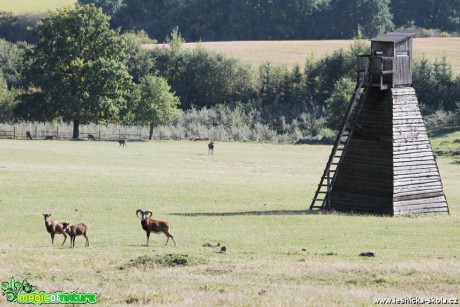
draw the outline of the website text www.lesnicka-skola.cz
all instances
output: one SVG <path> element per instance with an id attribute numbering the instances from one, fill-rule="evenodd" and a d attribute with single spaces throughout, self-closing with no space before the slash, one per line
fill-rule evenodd
<path id="1" fill-rule="evenodd" d="M 438 305 L 442 304 L 451 305 L 459 305 L 459 299 L 457 298 L 434 297 L 429 297 L 425 298 L 419 297 L 394 297 L 392 298 L 374 298 L 373 300 L 374 304 L 382 305 L 391 304 L 411 305 L 422 304 L 428 304 Z"/>

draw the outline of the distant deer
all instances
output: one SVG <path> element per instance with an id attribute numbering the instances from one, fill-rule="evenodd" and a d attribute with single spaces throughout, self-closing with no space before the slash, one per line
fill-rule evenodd
<path id="1" fill-rule="evenodd" d="M 26 131 L 26 137 L 31 140 L 32 140 L 32 137 L 30 131 Z"/>
<path id="2" fill-rule="evenodd" d="M 127 145 L 126 140 L 125 140 L 120 139 L 118 140 L 119 146 L 126 147 L 127 147 Z"/>
<path id="3" fill-rule="evenodd" d="M 213 156 L 214 144 L 212 141 L 208 144 L 208 155 L 210 152 Z"/>
<path id="4" fill-rule="evenodd" d="M 96 139 L 94 135 L 90 134 L 89 133 L 87 137 L 89 142 L 89 140 L 94 140 L 95 142 Z"/>

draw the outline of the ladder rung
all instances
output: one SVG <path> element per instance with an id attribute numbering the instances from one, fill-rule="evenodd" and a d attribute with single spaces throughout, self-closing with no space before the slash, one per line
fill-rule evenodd
<path id="1" fill-rule="evenodd" d="M 325 202 L 329 199 L 328 194 L 332 185 L 332 181 L 336 176 L 339 163 L 343 157 L 345 151 L 349 142 L 355 126 L 360 127 L 357 123 L 354 122 L 353 118 L 355 118 L 360 114 L 364 99 L 370 85 L 366 77 L 368 75 L 369 63 L 364 70 L 361 70 L 362 74 L 357 79 L 357 83 L 353 92 L 353 96 L 350 102 L 348 113 L 344 124 L 337 137 L 333 148 L 329 157 L 329 160 L 315 194 L 315 197 L 312 202 L 309 210 L 322 210 L 325 206 Z M 321 195 L 324 198 L 316 198 Z M 318 202 L 322 202 L 319 205 Z"/>

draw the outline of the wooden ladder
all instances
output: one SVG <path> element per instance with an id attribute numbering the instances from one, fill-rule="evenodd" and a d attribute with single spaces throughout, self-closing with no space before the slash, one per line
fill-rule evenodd
<path id="1" fill-rule="evenodd" d="M 369 88 L 366 80 L 368 79 L 369 61 L 363 70 L 358 70 L 359 75 L 352 99 L 343 125 L 338 134 L 325 169 L 310 206 L 308 213 L 313 213 L 325 209 L 330 209 L 329 202 L 329 197 L 331 189 L 337 174 L 340 163 L 351 139 L 354 130 L 356 126 L 360 127 L 355 121 L 360 113 Z"/>

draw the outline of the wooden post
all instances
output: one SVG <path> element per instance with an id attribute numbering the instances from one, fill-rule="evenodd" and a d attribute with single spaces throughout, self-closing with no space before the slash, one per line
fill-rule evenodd
<path id="1" fill-rule="evenodd" d="M 56 132 L 56 137 L 58 140 L 59 136 L 59 128 L 57 125 Z"/>
<path id="2" fill-rule="evenodd" d="M 34 131 L 35 129 L 34 134 L 34 138 L 37 139 L 37 126 L 35 126 L 35 127 Z"/>
<path id="3" fill-rule="evenodd" d="M 325 197 L 326 197 L 327 202 L 326 206 L 327 204 L 327 210 L 330 210 L 330 171 L 328 171 L 327 178 L 327 193 Z"/>
<path id="4" fill-rule="evenodd" d="M 101 132 L 100 127 L 98 127 L 99 129 L 98 133 L 99 137 L 99 140 L 101 140 Z"/>
<path id="5" fill-rule="evenodd" d="M 13 127 L 13 137 L 15 140 L 16 130 L 15 126 L 13 126 Z"/>

